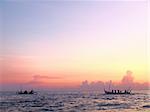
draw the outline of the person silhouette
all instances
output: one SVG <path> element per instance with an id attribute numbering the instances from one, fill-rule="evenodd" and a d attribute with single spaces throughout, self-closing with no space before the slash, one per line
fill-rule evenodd
<path id="1" fill-rule="evenodd" d="M 28 94 L 27 89 L 26 91 L 25 89 L 24 94 Z"/>

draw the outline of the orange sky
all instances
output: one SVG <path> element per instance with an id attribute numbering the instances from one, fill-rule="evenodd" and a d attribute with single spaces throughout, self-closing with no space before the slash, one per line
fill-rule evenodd
<path id="1" fill-rule="evenodd" d="M 149 58 L 150 54 L 149 50 L 148 37 L 149 34 L 147 26 L 148 20 L 148 9 L 147 2 L 129 2 L 131 1 L 123 2 L 111 1 L 103 2 L 83 2 L 79 3 L 67 2 L 62 3 L 60 2 L 37 3 L 32 2 L 30 5 L 27 1 L 26 4 L 14 2 L 4 2 L 2 7 L 3 33 L 3 37 L 1 38 L 0 53 L 0 58 L 1 70 L 0 74 L 1 78 L 1 84 L 14 83 L 28 83 L 32 82 L 44 85 L 56 87 L 61 86 L 69 86 L 80 85 L 82 81 L 87 80 L 91 82 L 100 80 L 105 81 L 114 80 L 112 81 L 118 82 L 121 80 L 127 70 L 132 70 L 134 79 L 137 82 L 149 82 L 149 75 L 150 71 L 149 66 L 150 62 Z"/>

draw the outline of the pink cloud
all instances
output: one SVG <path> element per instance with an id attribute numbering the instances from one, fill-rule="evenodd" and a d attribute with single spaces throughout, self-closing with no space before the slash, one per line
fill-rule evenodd
<path id="1" fill-rule="evenodd" d="M 122 79 L 121 83 L 124 84 L 132 84 L 134 80 L 133 76 L 132 75 L 132 71 L 129 71 L 129 69 L 126 73 L 126 74 Z"/>
<path id="2" fill-rule="evenodd" d="M 150 83 L 148 82 L 142 83 L 134 82 L 134 77 L 132 75 L 132 71 L 128 70 L 126 73 L 125 77 L 124 75 L 121 81 L 117 83 L 115 82 L 111 82 L 111 86 L 110 88 L 113 89 L 118 89 L 122 90 L 127 89 L 137 90 L 148 89 L 150 88 Z M 81 90 L 96 90 L 103 91 L 104 87 L 105 89 L 109 89 L 109 83 L 110 84 L 109 80 L 108 82 L 96 81 L 98 82 L 93 82 L 89 83 L 86 79 L 86 81 L 83 81 L 80 87 Z"/>
<path id="3" fill-rule="evenodd" d="M 58 79 L 62 79 L 62 77 L 56 77 L 52 76 L 54 77 L 50 76 L 44 75 L 46 76 L 40 75 L 34 75 L 32 80 L 27 83 L 30 84 L 38 84 L 43 83 L 43 80 L 47 80 L 54 79 L 54 80 Z"/>

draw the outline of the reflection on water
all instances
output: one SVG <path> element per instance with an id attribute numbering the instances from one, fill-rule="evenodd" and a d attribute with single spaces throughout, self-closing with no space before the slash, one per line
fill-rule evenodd
<path id="1" fill-rule="evenodd" d="M 38 92 L 37 94 L 31 95 L 18 95 L 14 92 L 1 92 L 0 95 L 1 99 L 0 100 L 0 110 L 3 112 L 43 112 L 47 111 L 52 112 L 106 112 L 104 111 L 111 112 L 132 112 L 137 111 L 141 112 L 146 112 L 150 111 L 150 97 L 148 92 L 138 92 L 133 95 L 105 95 L 101 93 L 95 92 L 68 92 Z"/>

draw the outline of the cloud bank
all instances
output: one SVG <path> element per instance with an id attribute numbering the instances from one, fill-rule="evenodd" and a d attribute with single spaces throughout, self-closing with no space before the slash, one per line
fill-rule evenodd
<path id="1" fill-rule="evenodd" d="M 110 85 L 110 89 L 118 89 L 122 90 L 127 89 L 137 90 L 150 89 L 150 83 L 148 82 L 142 83 L 134 82 L 134 77 L 132 75 L 132 71 L 127 70 L 129 71 L 126 72 L 126 76 L 125 74 L 120 82 L 114 82 L 110 81 L 106 82 L 101 81 L 93 82 L 89 83 L 87 80 L 83 81 L 80 87 L 81 90 L 87 90 L 85 91 L 89 90 L 96 91 L 98 90 L 99 91 L 103 91 L 105 89 L 109 89 L 109 85 Z"/>
<path id="2" fill-rule="evenodd" d="M 79 86 L 71 87 L 70 87 L 69 83 L 68 85 L 64 85 L 62 89 L 62 86 L 61 81 L 63 81 L 63 79 L 64 78 L 55 76 L 41 75 L 33 75 L 32 79 L 29 81 L 25 83 L 10 83 L 4 84 L 0 86 L 0 90 L 14 90 L 27 89 L 44 90 L 64 90 L 71 91 L 69 90 L 82 91 L 103 91 L 104 89 L 108 90 L 110 85 L 110 90 L 111 89 L 118 89 L 122 90 L 126 89 L 139 90 L 143 90 L 150 89 L 150 83 L 148 82 L 143 83 L 135 82 L 134 79 L 132 71 L 130 71 L 128 70 L 121 80 L 119 81 L 121 82 L 115 82 L 111 81 L 111 86 L 110 83 L 110 81 L 106 82 L 102 81 L 97 81 L 89 82 L 86 80 L 82 82 Z"/>

